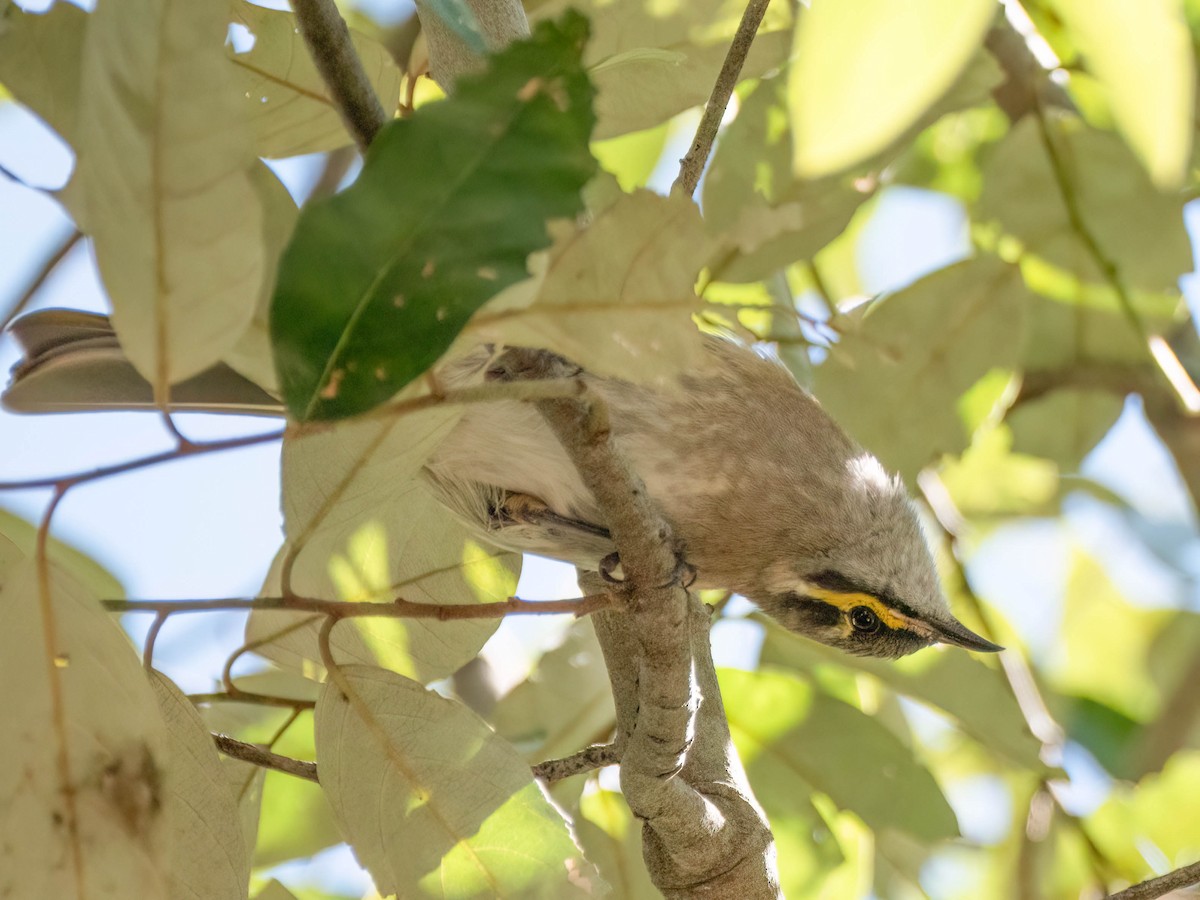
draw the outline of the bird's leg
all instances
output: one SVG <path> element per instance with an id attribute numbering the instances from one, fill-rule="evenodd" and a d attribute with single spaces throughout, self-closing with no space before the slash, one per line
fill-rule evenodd
<path id="1" fill-rule="evenodd" d="M 609 531 L 603 527 L 578 519 L 563 515 L 555 511 L 539 498 L 529 494 L 512 492 L 505 495 L 500 505 L 491 510 L 494 520 L 502 525 L 517 524 L 524 524 L 540 526 L 555 525 L 607 539 L 611 538 Z"/>

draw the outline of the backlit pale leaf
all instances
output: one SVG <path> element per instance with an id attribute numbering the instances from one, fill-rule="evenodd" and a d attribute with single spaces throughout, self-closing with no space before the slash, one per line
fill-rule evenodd
<path id="1" fill-rule="evenodd" d="M 424 603 L 479 603 L 506 599 L 515 589 L 520 556 L 481 546 L 432 496 L 415 476 L 431 451 L 455 424 L 461 409 L 435 409 L 409 415 L 341 423 L 335 428 L 285 441 L 283 465 L 286 531 L 290 545 L 298 547 L 291 573 L 291 588 L 300 595 L 365 602 L 387 602 L 397 596 Z M 333 648 L 339 661 L 379 664 L 424 682 L 447 676 L 475 656 L 499 623 L 498 618 L 445 623 L 427 619 L 359 618 L 334 632 Z M 320 665 L 315 636 L 319 622 L 312 615 L 255 611 L 247 624 L 247 640 L 275 639 L 259 651 L 283 665 L 310 672 Z M 266 593 L 277 594 L 286 553 L 274 568 Z"/>
<path id="2" fill-rule="evenodd" d="M 549 347 L 590 372 L 643 380 L 669 377 L 699 360 L 702 341 L 690 315 L 700 307 L 693 285 L 712 245 L 694 202 L 678 193 L 665 198 L 645 190 L 622 196 L 587 224 L 560 231 L 533 299 L 486 309 L 473 319 L 466 333 L 471 339 L 515 345 Z"/>
<path id="3" fill-rule="evenodd" d="M 310 55 L 291 11 L 271 9 L 240 0 L 233 5 L 232 20 L 247 29 L 254 43 L 247 49 L 239 38 L 225 48 L 233 68 L 238 97 L 253 127 L 256 152 L 270 158 L 332 150 L 353 142 Z M 394 112 L 398 103 L 402 74 L 383 44 L 353 29 L 350 33 L 354 49 L 386 114 Z"/>
<path id="4" fill-rule="evenodd" d="M 1115 135 L 1083 128 L 1077 121 L 1046 120 L 1047 133 L 1058 158 L 1068 194 L 1072 197 L 1081 219 L 1100 250 L 1126 284 L 1150 290 L 1176 290 L 1178 277 L 1193 268 L 1191 250 L 1182 216 L 1183 196 L 1159 193 L 1130 149 Z M 987 158 L 977 213 L 979 220 L 995 219 L 1007 231 L 1020 239 L 1028 250 L 1090 282 L 1106 282 L 1086 240 L 1079 235 L 1068 212 L 1062 186 L 1034 116 L 1021 120 Z"/>
<path id="5" fill-rule="evenodd" d="M 593 34 L 583 57 L 597 90 L 597 140 L 656 126 L 675 114 L 706 102 L 745 5 L 741 0 L 694 0 L 688 3 L 647 3 L 642 0 L 550 0 L 530 10 L 531 19 L 538 21 L 559 17 L 566 8 L 575 8 L 591 20 Z M 770 4 L 742 70 L 741 78 L 752 78 L 782 64 L 788 56 L 792 16 L 789 4 Z"/>
<path id="6" fill-rule="evenodd" d="M 50 560 L 42 574 L 32 558 L 6 566 L 0 584 L 0 680 L 14 688 L 0 693 L 0 717 L 7 733 L 0 748 L 0 895 L 18 898 L 62 898 L 66 900 L 127 900 L 131 897 L 167 900 L 171 895 L 168 886 L 171 825 L 162 806 L 162 780 L 170 765 L 167 735 L 152 691 L 126 635 L 85 587 Z M 12 562 L 25 554 L 0 535 L 0 555 Z"/>
<path id="7" fill-rule="evenodd" d="M 586 895 L 587 866 L 572 841 L 564 821 L 540 791 L 522 757 L 464 706 L 426 690 L 417 683 L 380 669 L 356 666 L 341 670 L 342 686 L 330 681 L 319 699 L 316 714 L 317 747 L 322 785 L 359 860 L 368 868 L 381 893 L 445 898 L 509 896 L 559 898 Z"/>
<path id="8" fill-rule="evenodd" d="M 1116 122 L 1158 188 L 1179 188 L 1188 172 L 1191 154 L 1195 71 L 1193 48 L 1182 0 L 1051 0 L 1050 6 L 1062 17 L 1088 68 L 1104 87 Z"/>
<path id="9" fill-rule="evenodd" d="M 491 719 L 498 733 L 521 749 L 532 762 L 566 756 L 591 743 L 605 739 L 615 723 L 612 691 L 601 652 L 590 623 L 584 620 L 574 624 L 561 645 L 543 655 L 530 676 L 500 700 Z"/>
<path id="10" fill-rule="evenodd" d="M 841 171 L 879 151 L 918 119 L 946 91 L 976 51 L 997 9 L 993 0 L 912 0 L 902 3 L 874 0 L 846 3 L 835 0 L 814 0 L 797 23 L 789 77 L 790 112 L 794 139 L 794 163 L 797 173 L 813 177 Z"/>
<path id="11" fill-rule="evenodd" d="M 198 712 L 184 694 L 160 672 L 150 672 L 150 680 L 166 725 L 170 749 L 169 762 L 162 773 L 163 803 L 172 833 L 171 877 L 170 897 L 202 900 L 244 900 L 247 896 L 250 864 L 238 806 L 210 734 Z"/>
<path id="12" fill-rule="evenodd" d="M 163 401 L 169 385 L 201 371 L 223 357 L 251 319 L 262 278 L 261 216 L 249 175 L 255 156 L 223 48 L 228 12 L 224 4 L 171 0 L 124 0 L 100 4 L 91 16 L 84 47 L 82 96 L 78 130 L 79 166 L 98 266 L 113 308 L 112 320 L 127 355 Z"/>

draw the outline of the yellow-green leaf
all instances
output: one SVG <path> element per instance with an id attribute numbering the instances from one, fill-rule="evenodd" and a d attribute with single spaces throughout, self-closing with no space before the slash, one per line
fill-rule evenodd
<path id="1" fill-rule="evenodd" d="M 357 856 L 372 875 L 381 893 L 401 896 L 567 898 L 588 893 L 581 882 L 589 868 L 572 841 L 564 821 L 533 780 L 528 766 L 513 748 L 463 705 L 446 699 L 409 680 L 377 668 L 352 665 L 326 686 L 316 707 L 317 749 L 322 785 Z"/>
<path id="2" fill-rule="evenodd" d="M 1196 73 L 1192 43 L 1181 0 L 1050 0 L 1084 57 L 1088 68 L 1103 86 L 1118 125 L 1158 188 L 1179 188 L 1188 172 L 1192 145 L 1193 98 Z"/>
<path id="3" fill-rule="evenodd" d="M 283 464 L 286 534 L 295 548 L 291 587 L 301 595 L 361 602 L 387 602 L 398 596 L 423 603 L 479 603 L 506 599 L 515 589 L 520 556 L 482 546 L 433 497 L 416 475 L 428 456 L 456 422 L 461 409 L 437 408 L 405 416 L 345 421 L 330 429 L 285 441 Z M 498 619 L 445 622 L 431 620 L 365 617 L 334 631 L 333 650 L 340 661 L 378 664 L 425 682 L 449 675 L 475 656 L 498 625 Z M 316 642 L 317 622 L 312 615 L 255 611 L 247 623 L 247 640 L 269 642 L 257 652 L 305 674 L 320 669 Z M 264 593 L 276 595 L 287 551 L 274 568 Z"/>
<path id="4" fill-rule="evenodd" d="M 909 126 L 949 88 L 979 46 L 997 7 L 993 0 L 909 0 L 900 4 L 891 0 L 815 0 L 797 23 L 789 79 L 790 109 L 794 138 L 794 165 L 798 174 L 813 177 L 843 170 L 881 150 Z"/>

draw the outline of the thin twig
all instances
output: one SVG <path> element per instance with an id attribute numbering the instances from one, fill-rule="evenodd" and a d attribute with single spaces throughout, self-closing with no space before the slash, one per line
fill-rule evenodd
<path id="1" fill-rule="evenodd" d="M 77 229 L 72 229 L 48 257 L 22 293 L 20 297 L 0 322 L 0 332 L 4 331 L 8 326 L 28 305 L 35 297 L 51 274 L 82 238 L 83 234 Z"/>
<path id="2" fill-rule="evenodd" d="M 218 750 L 226 755 L 260 767 L 283 772 L 318 784 L 317 763 L 298 760 L 277 754 L 258 745 L 241 741 L 223 734 L 213 733 L 213 738 Z"/>
<path id="3" fill-rule="evenodd" d="M 1158 877 L 1143 882 L 1109 895 L 1105 900 L 1152 900 L 1166 895 L 1173 891 L 1194 885 L 1200 884 L 1200 862 L 1196 862 Z"/>
<path id="4" fill-rule="evenodd" d="M 353 46 L 348 29 L 333 0 L 293 0 L 292 5 L 297 23 L 316 67 L 324 80 L 348 130 L 361 150 L 365 152 L 377 133 L 387 123 L 387 117 Z"/>
<path id="5" fill-rule="evenodd" d="M 92 470 L 42 478 L 0 482 L 0 491 L 54 488 L 64 491 L 77 485 L 184 458 L 269 443 L 283 438 L 282 431 L 201 443 L 189 443 L 164 452 Z"/>
<path id="6" fill-rule="evenodd" d="M 681 162 L 679 174 L 674 182 L 673 189 L 682 189 L 689 197 L 694 193 L 707 162 L 731 95 L 736 84 L 760 23 L 764 16 L 770 0 L 749 0 L 712 91 L 690 149 Z"/>
<path id="7" fill-rule="evenodd" d="M 315 701 L 310 700 L 252 693 L 241 691 L 235 692 L 219 691 L 215 692 L 188 694 L 187 698 L 192 704 L 233 703 L 241 703 L 293 709 L 299 711 L 315 707 Z"/>
<path id="8" fill-rule="evenodd" d="M 584 773 L 620 762 L 620 751 L 614 743 L 589 746 L 566 757 L 548 760 L 532 766 L 533 776 L 552 784 L 565 778 Z"/>
<path id="9" fill-rule="evenodd" d="M 132 600 L 110 599 L 101 602 L 111 612 L 167 614 L 239 610 L 266 610 L 315 613 L 340 619 L 366 617 L 420 618 L 450 621 L 499 618 L 509 615 L 571 614 L 581 616 L 616 607 L 616 602 L 608 594 L 596 594 L 574 599 L 533 601 L 512 597 L 505 601 L 476 604 L 439 604 L 415 602 L 397 598 L 389 602 L 330 601 L 294 595 L 289 597 L 225 598 L 198 600 Z"/>
<path id="10" fill-rule="evenodd" d="M 147 633 L 143 649 L 143 665 L 147 672 L 153 670 L 153 657 L 156 644 L 159 633 L 166 622 L 169 614 L 164 612 L 159 612 L 155 617 Z"/>

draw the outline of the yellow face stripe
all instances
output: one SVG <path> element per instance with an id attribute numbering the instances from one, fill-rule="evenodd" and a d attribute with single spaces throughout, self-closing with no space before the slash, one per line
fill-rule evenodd
<path id="1" fill-rule="evenodd" d="M 883 624 L 892 629 L 913 630 L 913 621 L 908 617 L 886 605 L 873 595 L 856 592 L 840 592 L 805 583 L 802 589 L 802 594 L 834 606 L 846 612 L 858 606 L 868 607 L 876 615 Z"/>

